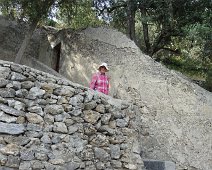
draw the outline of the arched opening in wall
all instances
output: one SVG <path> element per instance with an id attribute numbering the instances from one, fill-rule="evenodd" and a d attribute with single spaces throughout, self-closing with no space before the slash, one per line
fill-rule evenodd
<path id="1" fill-rule="evenodd" d="M 58 72 L 59 72 L 60 63 L 60 59 L 61 47 L 61 43 L 58 44 L 58 45 L 54 47 L 54 53 L 53 51 L 55 58 L 55 66 L 54 70 Z"/>

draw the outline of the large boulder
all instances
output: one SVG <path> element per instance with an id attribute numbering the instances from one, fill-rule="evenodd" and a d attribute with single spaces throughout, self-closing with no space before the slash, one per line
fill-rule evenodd
<path id="1" fill-rule="evenodd" d="M 141 144 L 143 145 L 142 156 L 149 159 L 171 160 L 177 163 L 177 169 L 201 169 L 208 170 L 212 168 L 211 158 L 212 152 L 210 143 L 212 139 L 211 133 L 212 129 L 211 123 L 212 117 L 212 94 L 192 82 L 180 73 L 170 70 L 158 63 L 148 56 L 143 54 L 135 44 L 123 34 L 115 30 L 107 28 L 89 28 L 77 33 L 73 33 L 67 32 L 67 37 L 63 39 L 64 47 L 61 51 L 60 73 L 72 81 L 88 86 L 92 73 L 96 72 L 98 65 L 102 62 L 108 62 L 110 69 L 109 74 L 111 78 L 111 88 L 110 95 L 135 102 L 140 108 L 143 114 L 141 116 L 143 120 L 142 128 L 146 130 L 141 131 L 142 139 Z"/>

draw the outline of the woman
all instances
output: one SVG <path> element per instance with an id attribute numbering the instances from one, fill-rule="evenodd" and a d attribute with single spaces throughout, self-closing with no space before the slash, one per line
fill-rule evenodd
<path id="1" fill-rule="evenodd" d="M 109 70 L 107 64 L 108 63 L 103 63 L 99 66 L 98 70 L 100 71 L 96 73 L 92 76 L 92 80 L 90 84 L 90 88 L 97 91 L 101 92 L 107 95 L 108 95 L 109 91 L 109 78 L 106 74 Z"/>

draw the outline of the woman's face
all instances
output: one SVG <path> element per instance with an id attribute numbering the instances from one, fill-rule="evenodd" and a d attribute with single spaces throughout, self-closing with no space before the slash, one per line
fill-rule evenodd
<path id="1" fill-rule="evenodd" d="M 100 67 L 99 71 L 101 72 L 99 73 L 106 73 L 107 71 L 105 67 L 103 66 L 104 67 Z"/>

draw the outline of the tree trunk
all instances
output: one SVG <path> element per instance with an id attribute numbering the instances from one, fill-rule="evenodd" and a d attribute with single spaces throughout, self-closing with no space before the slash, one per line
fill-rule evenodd
<path id="1" fill-rule="evenodd" d="M 29 29 L 26 34 L 24 39 L 18 52 L 15 58 L 15 63 L 19 63 L 18 64 L 20 63 L 23 56 L 26 50 L 27 46 L 29 43 L 35 29 L 38 23 L 38 21 L 33 21 L 30 26 Z"/>
<path id="2" fill-rule="evenodd" d="M 146 13 L 146 9 L 144 7 L 140 7 L 140 11 L 143 18 L 142 20 L 143 32 L 144 40 L 146 48 L 145 51 L 147 54 L 150 54 L 150 46 L 149 35 L 148 24 L 146 20 L 146 16 L 147 18 Z"/>
<path id="3" fill-rule="evenodd" d="M 136 41 L 135 34 L 135 9 L 133 0 L 128 0 L 127 3 L 127 33 L 130 39 L 134 41 L 134 42 Z"/>

